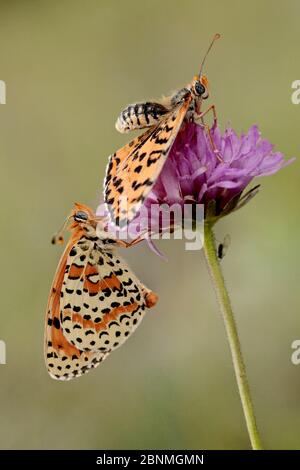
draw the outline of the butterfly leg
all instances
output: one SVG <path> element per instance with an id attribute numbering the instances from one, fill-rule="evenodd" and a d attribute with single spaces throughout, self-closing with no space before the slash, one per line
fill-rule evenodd
<path id="1" fill-rule="evenodd" d="M 129 242 L 123 240 L 119 240 L 118 238 L 117 242 L 118 246 L 125 248 L 129 248 L 136 245 L 141 242 L 144 241 L 154 233 L 156 234 L 158 232 L 153 232 L 153 233 L 148 230 L 145 229 L 144 231 L 141 231 L 141 233 L 138 237 L 134 239 Z M 168 231 L 170 228 L 171 227 L 168 227 Z"/>
<path id="2" fill-rule="evenodd" d="M 122 240 L 117 240 L 117 245 L 123 248 L 129 248 L 136 245 L 137 244 L 144 240 L 145 239 L 141 237 L 143 236 L 141 236 L 134 239 L 129 242 Z"/>
<path id="3" fill-rule="evenodd" d="M 205 123 L 204 118 L 210 111 L 211 113 L 212 111 L 214 120 L 213 125 L 214 127 L 217 123 L 217 117 L 215 105 L 211 105 L 203 112 L 198 115 L 196 119 L 201 121 L 202 126 L 204 127 L 206 131 L 213 151 L 220 162 L 224 161 L 222 157 L 213 140 L 211 133 L 211 129 L 209 125 Z"/>
<path id="4" fill-rule="evenodd" d="M 223 158 L 216 146 L 214 142 L 213 138 L 211 134 L 211 129 L 208 124 L 203 123 L 203 125 L 207 133 L 212 149 L 217 158 L 220 162 L 224 162 Z"/>
<path id="5" fill-rule="evenodd" d="M 204 125 L 204 116 L 211 112 L 213 113 L 213 117 L 214 121 L 213 125 L 216 125 L 217 123 L 217 117 L 215 105 L 210 105 L 205 111 L 200 113 L 197 117 L 198 120 L 199 118 Z"/>

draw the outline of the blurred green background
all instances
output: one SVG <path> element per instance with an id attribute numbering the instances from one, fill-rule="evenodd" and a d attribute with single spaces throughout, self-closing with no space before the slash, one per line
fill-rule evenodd
<path id="1" fill-rule="evenodd" d="M 300 156 L 300 107 L 291 103 L 291 83 L 299 78 L 300 2 L 295 0 L 282 3 L 269 0 L 236 1 L 168 0 L 160 1 L 48 0 L 6 1 L 0 0 L 0 78 L 7 84 L 7 104 L 0 106 L 1 206 L 2 219 L 1 242 L 1 293 L 0 338 L 7 343 L 7 365 L 0 365 L 0 448 L 75 449 L 250 448 L 223 326 L 201 252 L 186 252 L 182 241 L 160 241 L 159 246 L 169 258 L 168 264 L 159 259 L 144 245 L 125 253 L 130 264 L 143 281 L 160 294 L 159 306 L 149 312 L 137 333 L 94 372 L 72 382 L 62 383 L 51 380 L 46 373 L 43 360 L 44 313 L 51 281 L 62 249 L 51 246 L 50 239 L 76 200 L 97 207 L 108 155 L 128 140 L 114 130 L 114 124 L 121 107 L 133 101 L 159 96 L 187 83 L 198 69 L 201 58 L 213 34 L 222 32 L 222 40 L 217 43 L 206 64 L 211 86 L 211 101 L 216 104 L 221 125 L 230 122 L 239 133 L 257 122 L 263 134 L 288 156 Z M 231 233 L 232 244 L 222 264 L 234 305 L 260 430 L 266 448 L 300 448 L 300 368 L 291 364 L 291 342 L 300 337 L 299 287 L 299 165 L 298 161 L 276 175 L 259 181 L 263 184 L 261 192 L 247 207 L 218 225 L 217 236 L 221 241 L 226 233 Z"/>

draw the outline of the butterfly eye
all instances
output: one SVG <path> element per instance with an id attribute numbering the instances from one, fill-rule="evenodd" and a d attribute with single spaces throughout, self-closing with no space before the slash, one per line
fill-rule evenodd
<path id="1" fill-rule="evenodd" d="M 194 85 L 194 87 L 195 93 L 199 96 L 204 95 L 205 91 L 206 92 L 205 88 L 201 83 L 200 81 L 196 81 Z"/>
<path id="2" fill-rule="evenodd" d="M 82 211 L 79 211 L 75 213 L 74 218 L 75 221 L 80 222 L 87 221 L 88 219 L 88 215 L 87 213 Z"/>

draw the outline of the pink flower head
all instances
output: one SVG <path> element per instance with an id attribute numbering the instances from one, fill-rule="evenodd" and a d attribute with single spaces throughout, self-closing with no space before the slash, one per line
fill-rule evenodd
<path id="1" fill-rule="evenodd" d="M 185 224 L 186 220 L 198 222 L 203 222 L 203 218 L 215 223 L 218 219 L 242 207 L 257 194 L 259 186 L 255 186 L 251 189 L 244 192 L 249 183 L 256 177 L 271 175 L 295 160 L 284 160 L 283 154 L 273 150 L 273 146 L 269 141 L 262 139 L 257 126 L 253 125 L 247 133 L 238 136 L 233 129 L 227 128 L 223 135 L 218 127 L 214 126 L 210 131 L 210 137 L 204 127 L 193 122 L 187 122 L 182 128 L 178 134 L 172 147 L 162 170 L 152 189 L 136 217 L 127 226 L 120 228 L 110 221 L 107 228 L 119 238 L 132 239 L 142 236 L 146 237 L 151 248 L 159 254 L 152 241 L 153 235 L 162 233 L 166 230 L 172 230 Z M 104 204 L 98 206 L 97 215 L 107 215 L 109 221 L 109 214 Z M 177 215 L 172 212 L 174 206 L 184 208 Z M 197 211 L 201 206 L 201 212 Z"/>
<path id="2" fill-rule="evenodd" d="M 257 191 L 251 191 L 242 197 L 242 193 L 250 182 L 256 177 L 271 175 L 293 161 L 294 159 L 285 161 L 282 153 L 273 150 L 273 146 L 269 141 L 262 139 L 257 126 L 253 125 L 246 134 L 238 136 L 233 129 L 227 128 L 223 135 L 218 127 L 213 127 L 210 132 L 215 149 L 210 140 L 206 129 L 196 123 L 190 122 L 185 124 L 176 138 L 162 171 L 148 197 L 145 202 L 145 207 L 150 207 L 153 203 L 160 204 L 169 204 L 191 202 L 204 204 L 206 215 L 216 217 L 225 215 L 243 205 Z M 213 213 L 208 209 L 213 206 Z"/>

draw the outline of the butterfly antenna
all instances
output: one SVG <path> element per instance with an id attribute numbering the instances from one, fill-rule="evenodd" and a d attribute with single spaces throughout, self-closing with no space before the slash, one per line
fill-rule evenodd
<path id="1" fill-rule="evenodd" d="M 201 77 L 202 72 L 204 64 L 209 53 L 212 47 L 216 40 L 217 40 L 222 36 L 218 33 L 216 33 L 213 38 L 209 46 L 203 59 L 200 67 L 199 78 Z"/>
<path id="2" fill-rule="evenodd" d="M 51 240 L 51 243 L 54 244 L 63 244 L 64 242 L 63 232 L 65 231 L 70 219 L 70 217 L 67 217 L 65 221 L 63 223 L 61 227 L 53 236 Z"/>

